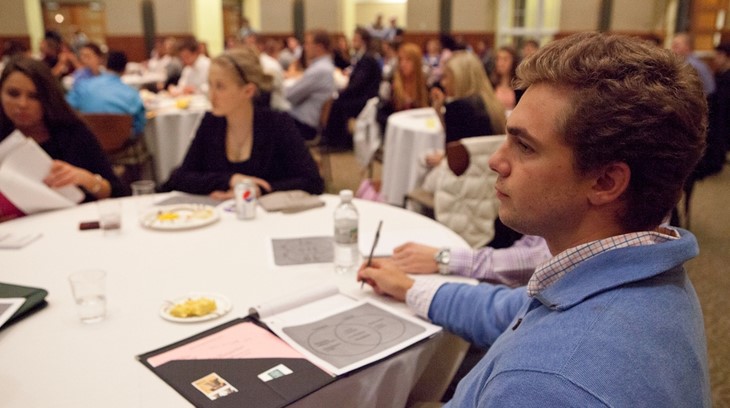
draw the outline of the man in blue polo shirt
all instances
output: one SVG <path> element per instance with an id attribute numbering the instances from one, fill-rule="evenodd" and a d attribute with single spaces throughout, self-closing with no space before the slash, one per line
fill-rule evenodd
<path id="1" fill-rule="evenodd" d="M 516 288 L 486 284 L 474 286 L 411 278 L 384 260 L 360 269 L 358 279 L 368 282 L 376 291 L 405 301 L 417 313 L 476 344 L 490 347 L 483 359 L 461 380 L 448 407 L 590 407 L 707 407 L 711 406 L 705 334 L 700 303 L 682 264 L 698 254 L 698 244 L 691 232 L 661 224 L 680 198 L 683 183 L 699 159 L 705 145 L 707 105 L 700 80 L 692 68 L 670 52 L 629 37 L 582 33 L 548 44 L 518 68 L 518 84 L 527 91 L 507 121 L 507 139 L 488 162 L 498 176 L 495 186 L 500 203 L 499 216 L 504 224 L 522 233 L 544 237 L 552 257 L 537 267 L 526 287 Z"/>
<path id="2" fill-rule="evenodd" d="M 111 51 L 107 57 L 107 71 L 97 76 L 88 78 L 78 84 L 67 94 L 66 98 L 70 105 L 80 112 L 87 113 L 104 113 L 129 114 L 133 116 L 133 123 L 134 135 L 139 135 L 143 132 L 146 121 L 144 106 L 138 91 L 122 82 L 120 76 L 124 72 L 127 62 L 127 57 L 123 52 Z"/>

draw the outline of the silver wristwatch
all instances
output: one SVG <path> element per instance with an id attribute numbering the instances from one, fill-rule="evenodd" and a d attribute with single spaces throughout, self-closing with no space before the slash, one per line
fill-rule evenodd
<path id="1" fill-rule="evenodd" d="M 443 275 L 449 275 L 450 273 L 449 269 L 450 257 L 450 248 L 443 248 L 435 254 L 434 259 L 438 266 L 438 272 Z"/>

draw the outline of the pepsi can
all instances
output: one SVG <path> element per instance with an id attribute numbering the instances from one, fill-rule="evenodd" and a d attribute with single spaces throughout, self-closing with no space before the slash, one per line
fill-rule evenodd
<path id="1" fill-rule="evenodd" d="M 256 185 L 249 179 L 244 179 L 244 180 L 236 184 L 234 188 L 235 203 L 237 218 L 243 220 L 254 219 L 256 215 L 256 207 L 257 203 L 256 192 Z"/>

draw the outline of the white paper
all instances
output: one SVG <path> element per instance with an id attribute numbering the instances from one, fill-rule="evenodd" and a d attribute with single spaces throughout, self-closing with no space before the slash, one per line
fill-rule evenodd
<path id="1" fill-rule="evenodd" d="M 292 307 L 287 310 L 281 307 L 267 309 L 272 313 L 259 314 L 262 321 L 282 339 L 312 362 L 321 368 L 335 375 L 340 375 L 390 356 L 394 353 L 431 336 L 439 332 L 441 328 L 407 314 L 399 312 L 371 299 L 357 301 L 338 292 L 332 293 L 331 287 L 324 287 L 309 293 L 294 297 L 287 303 Z M 309 300 L 297 305 L 303 299 L 316 299 L 318 294 L 325 297 L 315 300 Z"/>
<path id="2" fill-rule="evenodd" d="M 71 185 L 56 189 L 51 189 L 42 180 L 48 175 L 53 160 L 33 139 L 27 138 L 21 143 L 17 143 L 17 136 L 13 136 L 12 150 L 6 153 L 0 164 L 0 192 L 17 207 L 26 214 L 30 214 L 42 211 L 70 207 L 82 201 L 84 197 L 83 193 L 78 187 Z"/>
<path id="3" fill-rule="evenodd" d="M 10 318 L 24 303 L 26 299 L 22 298 L 0 298 L 0 327 L 2 327 Z"/>
<path id="4" fill-rule="evenodd" d="M 0 144 L 0 163 L 15 149 L 19 147 L 25 143 L 25 137 L 19 130 L 15 130 L 4 139 Z"/>
<path id="5" fill-rule="evenodd" d="M 32 242 L 36 240 L 43 235 L 39 233 L 21 234 L 5 233 L 6 234 L 0 233 L 0 249 L 19 249 L 26 246 Z"/>

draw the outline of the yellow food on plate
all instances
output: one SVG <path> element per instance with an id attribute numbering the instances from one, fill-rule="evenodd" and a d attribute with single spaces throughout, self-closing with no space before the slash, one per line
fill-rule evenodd
<path id="1" fill-rule="evenodd" d="M 217 307 L 215 300 L 204 297 L 193 299 L 188 299 L 181 303 L 176 304 L 168 311 L 171 316 L 182 318 L 204 316 L 215 311 Z"/>
<path id="2" fill-rule="evenodd" d="M 176 212 L 159 212 L 157 215 L 157 219 L 160 221 L 173 221 L 178 219 L 180 215 Z"/>

